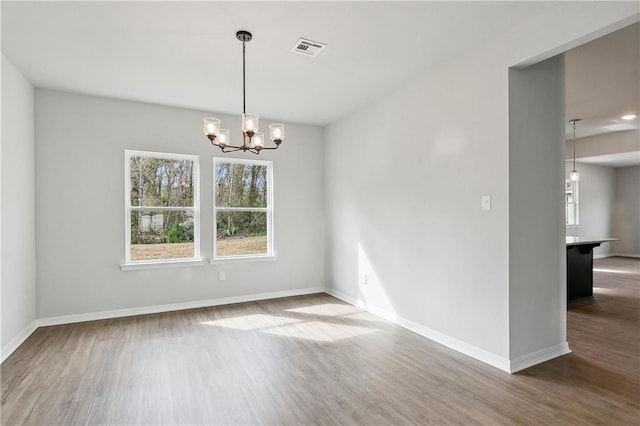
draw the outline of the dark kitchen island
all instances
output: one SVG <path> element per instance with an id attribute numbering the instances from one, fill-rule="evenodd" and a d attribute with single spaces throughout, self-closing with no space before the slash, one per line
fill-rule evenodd
<path id="1" fill-rule="evenodd" d="M 574 237 L 566 236 L 567 265 L 567 302 L 593 296 L 593 248 L 600 246 L 602 243 L 617 240 L 614 238 L 594 238 Z"/>

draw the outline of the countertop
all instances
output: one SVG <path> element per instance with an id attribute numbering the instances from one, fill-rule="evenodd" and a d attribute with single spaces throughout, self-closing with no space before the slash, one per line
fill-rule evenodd
<path id="1" fill-rule="evenodd" d="M 588 244 L 598 244 L 613 241 L 619 240 L 615 238 L 600 238 L 584 237 L 566 236 L 566 245 L 568 246 Z"/>

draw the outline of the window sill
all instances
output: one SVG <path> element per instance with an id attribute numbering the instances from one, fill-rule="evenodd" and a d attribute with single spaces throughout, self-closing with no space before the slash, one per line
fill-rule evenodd
<path id="1" fill-rule="evenodd" d="M 124 271 L 138 270 L 155 269 L 169 268 L 184 267 L 201 266 L 206 264 L 206 260 L 188 259 L 190 260 L 168 260 L 160 261 L 140 262 L 124 264 L 120 265 L 121 270 Z"/>
<path id="2" fill-rule="evenodd" d="M 249 263 L 254 262 L 277 261 L 277 255 L 264 255 L 262 256 L 242 256 L 219 258 L 209 259 L 209 263 L 213 265 L 217 264 L 236 263 Z"/>

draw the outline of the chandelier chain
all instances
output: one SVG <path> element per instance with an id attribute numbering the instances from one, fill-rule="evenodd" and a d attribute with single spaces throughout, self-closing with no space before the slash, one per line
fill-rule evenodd
<path id="1" fill-rule="evenodd" d="M 576 168 L 575 166 L 576 164 L 576 139 L 575 135 L 576 131 L 576 119 L 572 120 L 573 130 L 573 170 L 577 169 Z"/>
<path id="2" fill-rule="evenodd" d="M 243 113 L 246 113 L 246 86 L 245 88 L 246 82 L 246 75 L 245 54 L 245 41 L 242 41 L 242 50 L 243 58 L 242 56 L 243 62 Z"/>

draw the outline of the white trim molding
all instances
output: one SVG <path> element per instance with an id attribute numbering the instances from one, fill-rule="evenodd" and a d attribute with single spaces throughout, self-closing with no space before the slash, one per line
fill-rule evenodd
<path id="1" fill-rule="evenodd" d="M 640 254 L 634 253 L 613 253 L 609 252 L 609 253 L 600 254 L 598 255 L 594 254 L 592 259 L 597 259 L 615 257 L 625 257 L 636 258 L 640 258 Z"/>
<path id="2" fill-rule="evenodd" d="M 210 261 L 211 264 L 221 264 L 227 262 L 244 262 L 253 261 L 276 260 L 275 236 L 274 181 L 274 170 L 273 161 L 269 160 L 256 160 L 252 159 L 223 157 L 213 156 L 213 257 Z M 237 256 L 220 256 L 217 254 L 218 234 L 218 214 L 222 212 L 243 212 L 264 213 L 266 216 L 266 234 L 267 242 L 266 253 L 241 255 Z M 221 185 L 218 184 L 218 170 L 217 168 L 219 164 L 230 164 L 235 165 L 265 167 L 266 189 L 265 207 L 226 206 L 217 204 L 217 196 L 216 192 Z"/>
<path id="3" fill-rule="evenodd" d="M 525 355 L 521 356 L 510 361 L 510 372 L 514 373 L 549 360 L 572 352 L 569 347 L 568 343 L 566 342 Z"/>
<path id="4" fill-rule="evenodd" d="M 608 257 L 625 257 L 636 258 L 640 258 L 640 254 L 636 253 L 610 253 L 609 252 Z"/>
<path id="5" fill-rule="evenodd" d="M 330 295 L 360 308 L 418 334 L 431 340 L 506 372 L 512 373 L 509 360 L 472 345 L 406 319 L 398 316 L 394 313 L 372 305 L 330 288 L 326 288 L 325 292 Z"/>
<path id="6" fill-rule="evenodd" d="M 216 265 L 230 263 L 248 263 L 255 262 L 276 261 L 278 258 L 277 253 L 272 255 L 254 255 L 244 256 L 228 257 L 213 259 L 209 259 L 209 263 L 212 265 Z"/>
<path id="7" fill-rule="evenodd" d="M 142 151 L 124 149 L 124 169 L 125 173 L 124 180 L 125 245 L 125 262 L 121 266 L 121 270 L 152 269 L 164 267 L 189 266 L 205 263 L 200 258 L 200 157 L 197 155 Z M 131 232 L 132 227 L 131 218 L 132 212 L 141 212 L 168 211 L 187 212 L 193 215 L 193 257 L 181 259 L 174 259 L 162 258 L 155 261 L 136 261 L 131 258 L 132 253 Z M 192 184 L 193 196 L 192 205 L 186 206 L 147 205 L 141 199 L 138 206 L 132 205 L 131 194 L 132 189 L 131 184 L 131 161 L 134 158 L 157 159 L 185 161 L 193 163 L 192 174 Z M 186 263 L 193 260 L 195 263 Z"/>
<path id="8" fill-rule="evenodd" d="M 121 264 L 120 267 L 122 271 L 124 271 L 154 269 L 169 268 L 183 267 L 202 266 L 208 262 L 205 260 L 189 259 L 191 260 L 166 260 L 151 262 L 138 262 Z"/>
<path id="9" fill-rule="evenodd" d="M 57 325 L 124 317 L 182 310 L 208 307 L 231 304 L 303 295 L 323 293 L 325 288 L 319 287 L 312 288 L 307 288 L 254 294 L 196 301 L 122 309 L 52 317 L 39 319 L 37 321 L 37 327 Z"/>
<path id="10" fill-rule="evenodd" d="M 1 349 L 0 359 L 0 363 L 5 361 L 38 327 L 37 320 L 30 324 L 15 337 L 6 345 Z"/>

